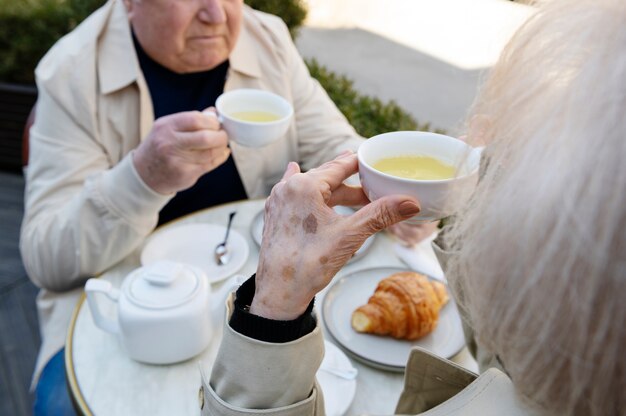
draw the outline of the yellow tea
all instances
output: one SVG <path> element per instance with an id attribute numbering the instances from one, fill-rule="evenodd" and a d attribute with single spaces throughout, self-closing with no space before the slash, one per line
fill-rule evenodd
<path id="1" fill-rule="evenodd" d="M 441 180 L 454 178 L 456 171 L 455 167 L 430 156 L 399 156 L 395 157 L 383 158 L 372 165 L 374 169 L 387 174 L 403 178 L 418 180 Z"/>
<path id="2" fill-rule="evenodd" d="M 237 119 L 241 121 L 252 122 L 269 122 L 278 120 L 282 117 L 270 112 L 260 111 L 243 111 L 241 112 L 236 112 L 231 114 L 231 117 Z"/>

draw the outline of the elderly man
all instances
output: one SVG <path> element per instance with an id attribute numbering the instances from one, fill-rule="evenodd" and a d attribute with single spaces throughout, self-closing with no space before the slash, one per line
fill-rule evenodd
<path id="1" fill-rule="evenodd" d="M 290 160 L 299 161 L 305 169 L 315 167 L 346 149 L 356 149 L 361 140 L 316 81 L 311 78 L 281 19 L 246 8 L 240 0 L 111 0 L 60 41 L 43 58 L 36 71 L 39 94 L 36 121 L 30 133 L 30 161 L 27 175 L 26 208 L 20 243 L 25 266 L 31 279 L 42 288 L 38 301 L 43 342 L 33 380 L 44 370 L 37 391 L 36 415 L 44 409 L 55 414 L 64 414 L 52 402 L 63 395 L 54 388 L 64 389 L 62 348 L 71 312 L 80 294 L 85 277 L 101 272 L 133 251 L 157 225 L 195 210 L 238 199 L 266 196 Z M 285 97 L 294 106 L 294 118 L 285 136 L 263 149 L 249 149 L 230 142 L 215 118 L 203 113 L 223 91 L 244 87 L 268 90 Z"/>
<path id="2" fill-rule="evenodd" d="M 20 245 L 25 267 L 32 280 L 41 288 L 38 304 L 43 343 L 35 371 L 34 382 L 43 374 L 37 390 L 36 409 L 55 406 L 45 401 L 66 396 L 42 386 L 56 386 L 65 390 L 62 348 L 71 313 L 86 278 L 103 271 L 132 252 L 157 225 L 203 208 L 235 200 L 267 196 L 289 161 L 298 161 L 306 171 L 348 149 L 356 149 L 362 140 L 308 72 L 281 19 L 245 7 L 241 0 L 111 0 L 55 45 L 41 61 L 36 71 L 39 94 L 36 121 L 30 132 L 30 160 L 27 177 L 26 206 Z M 285 136 L 260 150 L 243 147 L 231 142 L 215 118 L 206 114 L 222 92 L 242 87 L 269 90 L 291 101 L 295 114 Z M 396 234 L 406 241 L 415 241 L 424 235 L 424 229 L 395 229 Z"/>

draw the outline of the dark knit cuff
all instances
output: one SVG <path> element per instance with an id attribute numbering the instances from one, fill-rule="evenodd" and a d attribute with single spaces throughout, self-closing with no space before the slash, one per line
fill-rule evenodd
<path id="1" fill-rule="evenodd" d="M 293 341 L 312 332 L 316 326 L 316 320 L 313 314 L 314 299 L 312 300 L 304 313 L 294 320 L 285 321 L 269 319 L 249 313 L 249 307 L 254 297 L 255 291 L 255 279 L 256 275 L 254 275 L 243 283 L 237 291 L 234 306 L 234 310 L 229 322 L 232 329 L 247 337 L 267 342 L 276 343 L 284 343 Z"/>

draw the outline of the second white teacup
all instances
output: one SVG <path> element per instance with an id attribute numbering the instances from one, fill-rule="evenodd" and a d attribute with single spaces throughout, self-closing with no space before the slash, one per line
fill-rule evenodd
<path id="1" fill-rule="evenodd" d="M 276 140 L 284 135 L 288 128 L 293 114 L 293 109 L 290 103 L 282 97 L 269 91 L 254 89 L 237 89 L 223 93 L 216 101 L 216 107 L 223 127 L 229 135 L 229 139 L 241 145 L 249 147 L 262 147 Z"/>
<path id="2" fill-rule="evenodd" d="M 477 148 L 473 148 L 462 141 L 448 136 L 427 132 L 402 131 L 382 134 L 366 140 L 358 149 L 359 174 L 362 186 L 368 198 L 372 201 L 387 195 L 400 194 L 412 196 L 420 202 L 421 212 L 409 221 L 415 222 L 427 222 L 437 220 L 453 214 L 462 200 L 461 195 L 469 195 L 477 183 L 478 172 L 481 151 Z M 405 157 L 407 156 L 429 156 L 456 168 L 456 174 L 447 179 L 429 180 L 408 179 L 381 172 L 373 167 L 378 162 L 386 158 Z"/>

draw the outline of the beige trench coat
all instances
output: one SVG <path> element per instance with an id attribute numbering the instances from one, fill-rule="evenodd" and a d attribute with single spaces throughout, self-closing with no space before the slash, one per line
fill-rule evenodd
<path id="1" fill-rule="evenodd" d="M 21 235 L 20 248 L 28 275 L 42 290 L 37 299 L 43 343 L 38 361 L 36 375 L 47 360 L 62 347 L 72 311 L 86 278 L 103 271 L 132 252 L 155 227 L 160 209 L 173 197 L 158 194 L 145 185 L 136 172 L 131 160 L 131 153 L 151 129 L 154 117 L 150 95 L 136 57 L 125 7 L 121 0 L 111 0 L 55 45 L 41 61 L 36 71 L 39 94 L 36 120 L 30 134 L 30 156 L 27 178 L 25 213 Z M 345 149 L 356 149 L 361 140 L 316 81 L 311 78 L 289 35 L 287 28 L 280 19 L 245 7 L 242 30 L 238 42 L 229 59 L 230 65 L 225 90 L 247 87 L 270 90 L 284 97 L 294 105 L 295 115 L 287 133 L 278 141 L 261 149 L 251 149 L 232 144 L 232 152 L 248 197 L 265 197 L 280 178 L 289 160 L 299 161 L 304 169 L 310 169 L 332 158 Z"/>
<path id="2" fill-rule="evenodd" d="M 262 413 L 257 409 L 264 409 L 262 414 L 283 416 L 310 415 L 324 415 L 323 395 L 313 380 L 323 357 L 323 343 L 321 330 L 318 326 L 313 332 L 293 342 L 282 344 L 271 344 L 246 337 L 231 329 L 227 319 L 224 324 L 224 336 L 210 379 L 203 373 L 199 404 L 203 415 L 243 416 Z M 462 314 L 463 328 L 468 348 L 477 360 L 482 374 L 478 376 L 450 361 L 440 358 L 421 348 L 413 349 L 407 362 L 404 389 L 396 406 L 396 414 L 432 416 L 454 415 L 509 416 L 529 416 L 534 413 L 517 396 L 512 382 L 503 371 L 496 356 L 478 345 L 467 317 Z M 455 253 L 445 249 L 439 237 L 432 245 L 444 270 L 448 260 Z M 233 301 L 232 296 L 227 303 L 227 318 L 231 313 Z M 455 297 L 462 297 L 463 293 L 454 293 Z"/>
<path id="3" fill-rule="evenodd" d="M 273 344 L 245 337 L 232 329 L 227 323 L 233 307 L 233 295 L 227 303 L 227 311 L 222 342 L 210 378 L 203 374 L 199 397 L 199 406 L 204 416 L 239 416 L 252 415 L 293 416 L 324 416 L 324 405 L 321 390 L 315 382 L 315 374 L 323 358 L 323 336 L 319 326 L 311 333 L 294 341 L 282 344 Z M 422 349 L 414 349 L 411 353 L 406 368 L 404 389 L 396 407 L 396 414 L 417 414 L 426 416 L 460 415 L 473 416 L 530 416 L 532 412 L 517 396 L 511 380 L 500 370 L 492 368 L 477 376 L 452 362 L 438 357 Z"/>

